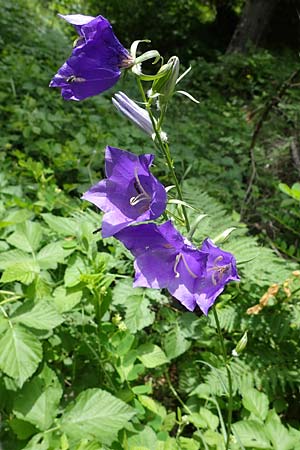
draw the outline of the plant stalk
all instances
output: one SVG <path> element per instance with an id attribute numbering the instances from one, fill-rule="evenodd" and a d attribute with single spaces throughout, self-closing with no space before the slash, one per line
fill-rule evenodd
<path id="1" fill-rule="evenodd" d="M 220 324 L 215 306 L 212 308 L 214 316 L 220 341 L 223 359 L 227 374 L 228 382 L 228 407 L 227 430 L 227 434 L 226 445 L 225 449 L 228 450 L 229 448 L 231 431 L 232 415 L 233 404 L 232 385 L 232 379 L 226 351 L 224 339 L 221 329 Z"/>

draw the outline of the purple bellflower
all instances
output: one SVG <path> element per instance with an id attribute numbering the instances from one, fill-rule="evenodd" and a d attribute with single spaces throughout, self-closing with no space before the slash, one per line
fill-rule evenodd
<path id="1" fill-rule="evenodd" d="M 218 295 L 223 291 L 226 283 L 232 280 L 239 280 L 236 269 L 234 256 L 229 253 L 223 251 L 207 240 L 203 244 L 201 250 L 197 249 L 176 230 L 170 220 L 161 225 L 152 224 L 143 224 L 124 229 L 115 235 L 132 253 L 135 257 L 135 276 L 134 287 L 167 288 L 170 294 L 180 301 L 188 310 L 193 311 L 197 305 L 205 315 L 213 304 Z"/>
<path id="2" fill-rule="evenodd" d="M 50 83 L 50 87 L 56 87 L 61 88 L 62 97 L 66 100 L 75 100 L 79 101 L 91 96 L 96 95 L 108 89 L 117 83 L 121 75 L 121 69 L 129 67 L 133 64 L 133 60 L 127 50 L 123 47 L 114 34 L 111 26 L 107 19 L 101 16 L 93 17 L 77 14 L 73 15 L 59 15 L 68 22 L 74 25 L 79 35 L 74 48 L 70 57 L 61 67 Z"/>
<path id="3" fill-rule="evenodd" d="M 148 111 L 141 107 L 122 92 L 119 92 L 114 95 L 112 101 L 117 110 L 119 111 L 143 131 L 149 135 L 154 139 L 155 137 L 155 132 Z M 167 141 L 167 137 L 166 133 L 161 130 L 160 132 L 160 136 L 163 141 Z"/>
<path id="4" fill-rule="evenodd" d="M 235 257 L 229 252 L 223 251 L 218 247 L 209 239 L 205 239 L 201 247 L 201 251 L 205 252 L 208 255 L 205 273 L 200 283 L 200 288 L 197 303 L 203 312 L 207 314 L 208 309 L 213 305 L 216 299 L 223 291 L 227 283 L 231 281 L 240 281 L 237 271 Z"/>
<path id="5" fill-rule="evenodd" d="M 146 154 L 138 156 L 129 152 L 108 146 L 105 155 L 105 169 L 107 178 L 99 182 L 84 194 L 82 198 L 94 204 L 105 212 L 102 223 L 102 236 L 107 237 L 111 236 L 133 223 L 151 220 L 158 218 L 165 210 L 167 198 L 164 186 L 151 174 L 149 169 L 154 159 L 154 155 L 150 154 Z"/>

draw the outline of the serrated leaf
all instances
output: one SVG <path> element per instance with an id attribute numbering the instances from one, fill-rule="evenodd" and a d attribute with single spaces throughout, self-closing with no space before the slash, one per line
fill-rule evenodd
<path id="1" fill-rule="evenodd" d="M 53 298 L 54 303 L 59 313 L 63 313 L 72 310 L 74 306 L 76 306 L 81 300 L 82 295 L 82 291 L 69 292 L 62 286 L 60 286 L 54 291 Z"/>
<path id="2" fill-rule="evenodd" d="M 66 288 L 67 287 L 71 287 L 75 286 L 80 283 L 81 279 L 81 275 L 86 273 L 86 267 L 85 262 L 83 258 L 77 254 L 71 256 L 67 269 L 66 268 L 64 279 Z"/>
<path id="3" fill-rule="evenodd" d="M 42 358 L 42 347 L 40 341 L 28 330 L 27 330 L 20 325 L 15 325 L 7 330 L 0 340 L 0 369 L 6 374 L 19 381 L 21 385 L 34 373 L 38 366 L 38 365 Z"/>
<path id="4" fill-rule="evenodd" d="M 19 281 L 24 284 L 28 285 L 33 282 L 38 275 L 40 271 L 40 267 L 36 262 L 32 260 L 28 260 L 27 262 L 16 263 L 6 268 L 2 275 L 1 280 L 2 283 L 7 283 L 15 281 Z"/>
<path id="5" fill-rule="evenodd" d="M 149 308 L 149 302 L 144 295 L 135 295 L 127 298 L 126 308 L 125 323 L 127 327 L 132 333 L 136 333 L 137 331 L 142 329 L 150 325 L 154 322 L 155 314 Z"/>
<path id="6" fill-rule="evenodd" d="M 27 221 L 17 225 L 15 232 L 10 235 L 7 239 L 8 242 L 15 247 L 26 252 L 33 253 L 37 250 L 40 245 L 42 238 L 42 228 L 40 224 L 36 222 Z"/>
<path id="7" fill-rule="evenodd" d="M 32 257 L 26 253 L 20 250 L 11 250 L 4 253 L 0 253 L 0 270 L 3 270 L 12 265 L 16 263 L 20 264 L 21 263 L 26 263 L 32 261 Z"/>
<path id="8" fill-rule="evenodd" d="M 269 403 L 268 398 L 264 393 L 260 392 L 253 388 L 249 388 L 243 392 L 243 397 L 242 402 L 244 407 L 258 418 L 263 420 L 267 417 Z"/>
<path id="9" fill-rule="evenodd" d="M 47 430 L 51 425 L 57 413 L 57 409 L 63 392 L 60 384 L 55 372 L 48 367 L 46 365 L 38 376 L 33 378 L 30 382 L 26 383 L 21 392 L 19 392 L 14 404 L 13 411 L 18 418 L 26 421 L 34 425 L 41 431 Z"/>
<path id="10" fill-rule="evenodd" d="M 182 354 L 190 348 L 191 344 L 188 340 L 186 340 L 179 327 L 177 327 L 173 329 L 165 336 L 164 343 L 164 347 L 166 354 L 169 359 L 172 359 L 177 357 Z"/>
<path id="11" fill-rule="evenodd" d="M 163 419 L 166 417 L 167 413 L 166 408 L 157 401 L 150 397 L 145 395 L 141 395 L 138 397 L 140 402 L 143 406 L 159 416 Z"/>
<path id="12" fill-rule="evenodd" d="M 34 328 L 40 330 L 50 330 L 54 328 L 63 322 L 63 318 L 57 311 L 55 307 L 49 302 L 45 300 L 41 300 L 36 303 L 28 301 L 18 308 L 11 317 L 11 321 L 14 323 L 20 323 L 29 327 Z"/>
<path id="13" fill-rule="evenodd" d="M 237 435 L 242 444 L 246 447 L 264 449 L 270 449 L 270 443 L 265 430 L 264 426 L 258 422 L 253 420 L 244 421 L 236 422 L 232 427 L 234 431 Z"/>
<path id="14" fill-rule="evenodd" d="M 169 361 L 165 354 L 159 346 L 149 343 L 141 346 L 137 349 L 138 353 L 138 357 L 145 367 L 149 368 L 153 368 L 158 366 L 169 362 Z"/>
<path id="15" fill-rule="evenodd" d="M 132 450 L 149 450 L 156 449 L 157 443 L 157 437 L 155 432 L 149 426 L 145 426 L 145 428 L 140 432 L 128 438 L 128 447 Z"/>
<path id="16" fill-rule="evenodd" d="M 269 411 L 267 419 L 265 425 L 266 433 L 268 437 L 271 441 L 275 450 L 294 450 L 297 443 L 299 444 L 300 432 L 298 437 L 292 435 L 287 428 L 285 428 L 281 421 L 279 417 L 274 410 Z"/>
<path id="17" fill-rule="evenodd" d="M 94 388 L 86 390 L 79 395 L 74 404 L 70 405 L 66 410 L 61 419 L 61 430 L 74 439 L 80 439 L 84 436 L 91 439 L 97 439 L 101 442 L 109 445 L 117 436 L 118 431 L 123 428 L 130 419 L 135 415 L 135 411 L 124 402 L 118 399 L 109 393 L 103 390 Z"/>
<path id="18" fill-rule="evenodd" d="M 57 267 L 57 263 L 63 263 L 64 261 L 64 251 L 60 243 L 54 242 L 56 243 L 51 243 L 42 248 L 38 253 L 36 258 L 39 265 L 41 269 L 56 269 Z"/>
<path id="19" fill-rule="evenodd" d="M 76 231 L 78 227 L 77 223 L 74 219 L 70 218 L 59 217 L 49 213 L 44 213 L 46 214 L 42 214 L 42 216 L 45 221 L 50 228 L 57 233 L 63 236 L 72 236 L 76 235 Z"/>

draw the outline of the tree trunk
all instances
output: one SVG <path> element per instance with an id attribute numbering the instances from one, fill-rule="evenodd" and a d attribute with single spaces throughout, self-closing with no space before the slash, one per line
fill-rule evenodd
<path id="1" fill-rule="evenodd" d="M 246 53 L 248 44 L 250 43 L 255 46 L 258 45 L 266 27 L 270 20 L 276 6 L 279 0 L 247 0 L 242 15 L 241 19 L 235 31 L 227 49 L 227 53 L 237 52 Z"/>

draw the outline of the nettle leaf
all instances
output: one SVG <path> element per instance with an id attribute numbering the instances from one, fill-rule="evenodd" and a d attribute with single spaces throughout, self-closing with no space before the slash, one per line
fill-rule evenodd
<path id="1" fill-rule="evenodd" d="M 51 425 L 56 415 L 58 406 L 63 392 L 60 384 L 55 372 L 45 365 L 40 374 L 35 377 L 25 385 L 15 400 L 14 404 L 13 411 L 18 418 L 26 421 L 34 425 L 41 431 L 47 430 Z"/>
<path id="2" fill-rule="evenodd" d="M 243 421 L 237 422 L 232 426 L 234 433 L 237 434 L 239 439 L 244 446 L 247 447 L 263 449 L 270 449 L 270 443 L 266 433 L 265 427 L 260 423 L 256 421 L 252 420 L 247 420 Z"/>
<path id="3" fill-rule="evenodd" d="M 16 263 L 20 264 L 21 263 L 26 263 L 32 261 L 32 257 L 26 253 L 20 250 L 11 250 L 6 252 L 0 253 L 0 270 L 3 270 L 12 265 Z"/>
<path id="4" fill-rule="evenodd" d="M 177 327 L 173 329 L 165 336 L 164 343 L 164 348 L 166 352 L 167 358 L 171 359 L 175 358 L 182 354 L 190 348 L 191 344 L 192 343 L 187 340 L 186 340 L 184 336 L 179 327 Z"/>
<path id="5" fill-rule="evenodd" d="M 137 349 L 138 353 L 138 357 L 145 367 L 149 368 L 153 368 L 158 366 L 169 362 L 169 361 L 165 354 L 159 346 L 149 343 L 148 343 L 141 346 Z"/>
<path id="6" fill-rule="evenodd" d="M 141 395 L 138 397 L 140 402 L 143 406 L 159 416 L 163 419 L 167 416 L 167 412 L 165 407 L 151 397 L 145 395 Z"/>
<path id="7" fill-rule="evenodd" d="M 64 251 L 60 243 L 56 242 L 55 243 L 51 243 L 42 248 L 37 255 L 37 260 L 39 265 L 41 269 L 56 269 L 58 263 L 63 263 L 64 261 Z"/>
<path id="8" fill-rule="evenodd" d="M 53 299 L 55 305 L 60 314 L 71 310 L 81 301 L 82 295 L 82 290 L 69 293 L 63 286 L 59 286 L 54 292 Z"/>
<path id="9" fill-rule="evenodd" d="M 264 421 L 267 415 L 269 403 L 268 398 L 264 393 L 260 392 L 253 388 L 249 388 L 243 392 L 243 397 L 242 402 L 244 407 L 258 418 Z"/>
<path id="10" fill-rule="evenodd" d="M 125 323 L 128 329 L 133 333 L 134 333 L 150 325 L 154 322 L 155 316 L 154 312 L 150 310 L 150 302 L 147 296 L 147 290 L 142 288 L 132 288 L 132 280 L 125 280 L 118 283 L 113 292 L 113 304 L 123 305 L 126 308 Z"/>
<path id="11" fill-rule="evenodd" d="M 143 450 L 156 449 L 157 447 L 157 437 L 155 432 L 149 426 L 145 426 L 145 428 L 140 432 L 128 438 L 127 443 L 128 443 L 128 447 L 132 450 Z"/>
<path id="12" fill-rule="evenodd" d="M 269 411 L 265 426 L 266 431 L 267 435 L 271 441 L 273 446 L 275 450 L 294 450 L 297 443 L 299 443 L 300 433 L 297 437 L 290 433 L 288 429 L 284 427 L 279 417 L 274 410 Z"/>
<path id="13" fill-rule="evenodd" d="M 32 283 L 39 274 L 40 272 L 40 267 L 36 262 L 31 259 L 26 262 L 22 262 L 16 263 L 7 267 L 3 273 L 1 279 L 1 283 L 9 283 L 15 281 L 19 281 L 24 284 L 28 285 Z"/>
<path id="14" fill-rule="evenodd" d="M 68 266 L 65 272 L 65 278 L 64 276 L 65 286 L 67 287 L 71 287 L 75 286 L 80 283 L 81 279 L 81 275 L 86 273 L 87 269 L 85 264 L 85 260 L 80 256 L 77 254 L 71 256 Z"/>
<path id="15" fill-rule="evenodd" d="M 11 234 L 7 239 L 10 244 L 15 247 L 26 252 L 33 253 L 37 250 L 40 245 L 42 238 L 42 228 L 40 224 L 36 222 L 27 221 L 17 225 L 16 231 Z"/>
<path id="16" fill-rule="evenodd" d="M 42 358 L 42 347 L 40 342 L 33 333 L 19 325 L 15 325 L 10 327 L 5 333 L 0 340 L 0 369 L 6 374 L 19 381 L 20 385 L 21 385 L 34 373 L 38 366 L 38 365 Z"/>
<path id="17" fill-rule="evenodd" d="M 42 300 L 36 303 L 28 301 L 18 308 L 11 317 L 11 321 L 14 323 L 20 323 L 29 327 L 34 328 L 40 330 L 50 330 L 61 324 L 63 322 L 63 318 L 57 311 L 55 307 L 49 302 L 45 300 Z"/>
<path id="18" fill-rule="evenodd" d="M 132 333 L 136 333 L 137 331 L 142 329 L 150 325 L 154 322 L 155 316 L 154 312 L 150 311 L 149 306 L 149 302 L 143 293 L 142 295 L 136 295 L 128 297 L 126 306 L 125 323 L 127 327 Z"/>
<path id="19" fill-rule="evenodd" d="M 57 233 L 63 236 L 72 236 L 76 235 L 76 231 L 78 227 L 78 223 L 74 219 L 70 218 L 59 217 L 49 213 L 44 213 L 46 214 L 42 214 L 42 216 L 45 221 L 50 228 Z"/>
<path id="20" fill-rule="evenodd" d="M 98 389 L 88 389 L 80 394 L 74 403 L 67 408 L 61 419 L 61 428 L 69 437 L 80 440 L 84 436 L 91 439 L 96 439 L 108 445 L 117 437 L 118 431 L 124 427 L 127 423 L 135 414 L 135 410 L 125 403 L 104 390 Z"/>

